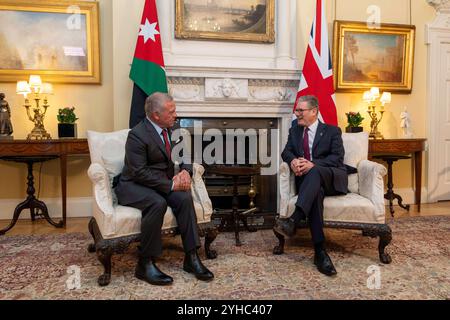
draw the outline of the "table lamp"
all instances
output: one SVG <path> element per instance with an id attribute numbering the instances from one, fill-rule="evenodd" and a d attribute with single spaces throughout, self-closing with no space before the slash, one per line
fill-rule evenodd
<path id="1" fill-rule="evenodd" d="M 44 120 L 47 109 L 49 107 L 47 99 L 47 95 L 53 94 L 53 86 L 49 83 L 42 83 L 41 77 L 37 75 L 30 75 L 29 81 L 17 81 L 16 93 L 24 95 L 25 102 L 24 106 L 26 109 L 27 115 L 30 121 L 34 122 L 34 127 L 30 134 L 28 134 L 27 139 L 51 139 L 50 134 L 44 129 Z M 30 93 L 34 93 L 35 106 L 33 109 L 27 97 Z M 42 106 L 40 106 L 40 101 L 43 100 Z"/>
<path id="2" fill-rule="evenodd" d="M 368 105 L 368 112 L 370 116 L 371 120 L 371 124 L 370 125 L 371 129 L 369 137 L 373 139 L 384 139 L 383 135 L 378 131 L 378 126 L 382 119 L 384 114 L 384 109 L 385 105 L 391 102 L 392 97 L 390 92 L 385 92 L 380 96 L 380 91 L 378 87 L 374 87 L 370 90 L 363 93 L 363 99 Z M 377 107 L 377 99 L 380 103 L 380 106 Z M 378 119 L 377 108 L 379 109 L 379 113 L 380 115 Z"/>

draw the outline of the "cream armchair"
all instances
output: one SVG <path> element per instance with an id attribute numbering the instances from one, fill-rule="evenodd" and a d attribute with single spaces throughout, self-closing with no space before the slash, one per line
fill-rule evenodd
<path id="1" fill-rule="evenodd" d="M 387 264 L 391 262 L 391 257 L 385 251 L 385 247 L 391 242 L 392 234 L 390 227 L 386 223 L 384 197 L 384 183 L 383 178 L 386 174 L 386 168 L 380 164 L 367 160 L 368 154 L 368 133 L 342 133 L 345 152 L 344 164 L 357 168 L 358 173 L 349 175 L 349 183 L 348 188 L 350 192 L 344 196 L 324 197 L 324 226 L 330 228 L 357 229 L 362 230 L 364 236 L 379 237 L 379 257 L 382 262 Z M 288 218 L 294 213 L 297 194 L 295 184 L 295 177 L 287 163 L 282 163 L 280 170 L 280 218 Z M 279 244 L 273 250 L 273 254 L 282 254 L 284 250 L 285 238 L 274 230 L 275 234 L 279 240 Z"/>
<path id="2" fill-rule="evenodd" d="M 116 196 L 112 187 L 113 179 L 121 173 L 124 164 L 125 150 L 125 145 L 129 129 L 107 133 L 88 131 L 87 136 L 91 160 L 91 164 L 88 170 L 88 175 L 92 182 L 94 199 L 93 210 L 93 216 L 89 223 L 89 230 L 95 242 L 88 247 L 89 252 L 96 252 L 98 258 L 104 267 L 104 272 L 98 279 L 99 285 L 104 286 L 109 284 L 111 277 L 111 256 L 115 253 L 123 253 L 132 242 L 139 241 L 141 218 L 141 211 L 131 207 L 118 205 Z M 217 230 L 211 220 L 212 211 L 212 204 L 202 178 L 205 169 L 200 165 L 194 163 L 193 167 L 192 186 L 191 191 L 199 229 L 200 236 L 205 237 L 205 249 L 206 257 L 210 259 L 216 258 L 217 253 L 209 248 L 217 235 Z M 162 233 L 166 235 L 177 235 L 177 230 L 176 220 L 169 206 L 163 221 Z"/>

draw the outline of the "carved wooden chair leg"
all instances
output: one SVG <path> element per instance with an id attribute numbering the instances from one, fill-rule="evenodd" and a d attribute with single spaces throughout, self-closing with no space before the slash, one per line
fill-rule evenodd
<path id="1" fill-rule="evenodd" d="M 91 235 L 94 241 L 94 243 L 89 244 L 88 247 L 88 251 L 89 253 L 93 253 L 96 252 L 95 242 L 96 242 L 95 236 L 94 233 L 94 225 L 95 221 L 92 217 L 89 222 L 88 227 L 89 232 Z"/>
<path id="2" fill-rule="evenodd" d="M 273 252 L 273 254 L 278 255 L 280 255 L 284 253 L 285 239 L 285 237 L 274 230 L 273 231 L 275 235 L 278 239 L 279 243 L 278 245 L 274 247 Z"/>
<path id="3" fill-rule="evenodd" d="M 385 249 L 387 245 L 391 242 L 392 238 L 392 232 L 389 226 L 385 225 L 384 225 L 382 229 L 379 232 L 379 247 L 378 245 L 379 255 L 380 261 L 385 264 L 387 264 L 391 263 L 392 259 L 389 254 L 385 252 Z"/>
<path id="4" fill-rule="evenodd" d="M 98 260 L 101 262 L 104 267 L 104 274 L 100 275 L 98 279 L 98 284 L 101 286 L 105 286 L 109 284 L 111 279 L 111 259 L 113 251 L 111 247 L 105 247 L 101 249 L 98 249 L 96 253 L 97 253 Z"/>
<path id="5" fill-rule="evenodd" d="M 205 231 L 205 244 L 204 244 L 206 256 L 209 259 L 214 259 L 217 257 L 217 253 L 216 250 L 213 250 L 209 247 L 216 238 L 218 234 L 218 232 L 217 228 L 210 228 Z"/>

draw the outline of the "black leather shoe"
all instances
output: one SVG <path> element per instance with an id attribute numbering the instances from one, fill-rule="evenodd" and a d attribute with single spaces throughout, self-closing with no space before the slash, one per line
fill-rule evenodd
<path id="1" fill-rule="evenodd" d="M 298 221 L 299 220 L 296 225 L 297 227 L 299 226 L 306 225 L 308 224 L 308 220 L 306 215 L 305 214 L 300 208 L 296 207 L 296 208 L 293 215 L 292 214 L 291 219 L 295 221 L 296 220 L 292 218 L 295 216 L 298 217 Z"/>
<path id="2" fill-rule="evenodd" d="M 190 273 L 194 274 L 197 279 L 204 281 L 211 281 L 214 277 L 213 273 L 206 268 L 203 264 L 198 256 L 197 251 L 195 250 L 191 250 L 190 252 L 185 255 L 184 263 L 183 266 L 183 270 L 189 273 Z"/>
<path id="3" fill-rule="evenodd" d="M 290 238 L 295 235 L 296 227 L 295 222 L 291 219 L 286 219 L 280 218 L 282 219 L 278 219 L 274 227 L 274 229 L 277 233 L 282 234 L 285 238 Z"/>
<path id="4" fill-rule="evenodd" d="M 332 262 L 330 257 L 328 255 L 325 250 L 320 250 L 319 252 L 314 255 L 314 263 L 317 267 L 320 272 L 328 276 L 332 276 L 337 274 L 337 272 Z"/>
<path id="5" fill-rule="evenodd" d="M 136 278 L 143 280 L 153 285 L 169 285 L 173 283 L 173 278 L 166 274 L 161 271 L 156 265 L 152 259 L 146 261 L 140 259 L 136 267 L 135 274 Z"/>

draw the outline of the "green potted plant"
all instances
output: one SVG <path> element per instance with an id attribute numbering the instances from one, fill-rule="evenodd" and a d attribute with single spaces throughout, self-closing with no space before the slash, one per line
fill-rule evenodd
<path id="1" fill-rule="evenodd" d="M 77 124 L 75 123 L 78 119 L 74 113 L 75 108 L 73 107 L 71 108 L 68 107 L 64 108 L 59 108 L 57 117 L 58 123 L 58 138 L 73 138 L 77 137 Z"/>
<path id="2" fill-rule="evenodd" d="M 356 112 L 348 112 L 350 113 L 346 113 L 347 119 L 348 124 L 346 128 L 346 132 L 351 133 L 353 133 L 362 132 L 364 127 L 360 126 L 362 122 L 364 119 L 359 112 L 355 113 Z"/>

